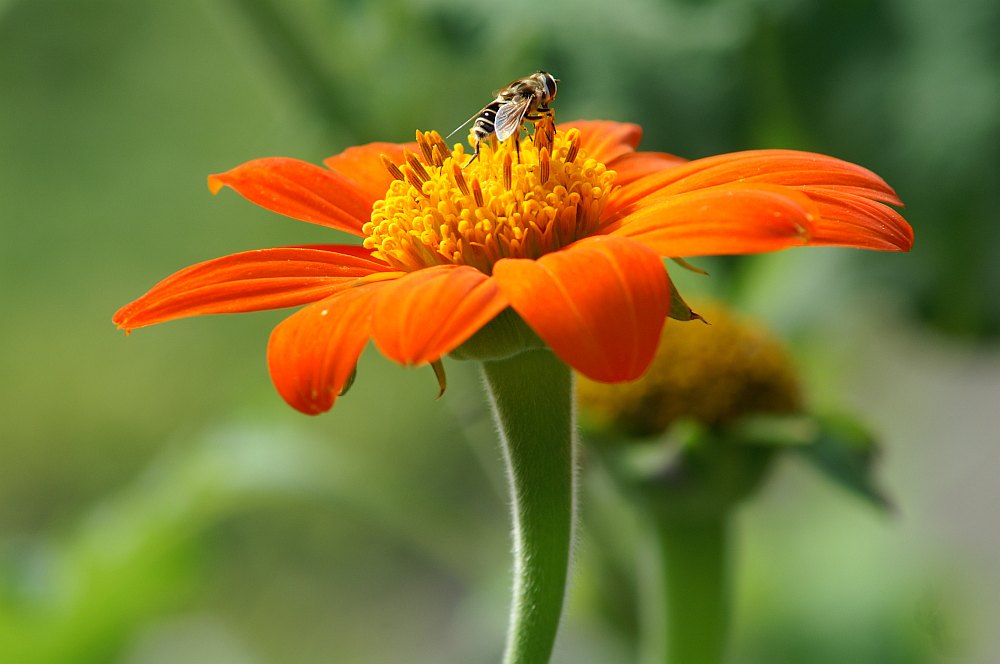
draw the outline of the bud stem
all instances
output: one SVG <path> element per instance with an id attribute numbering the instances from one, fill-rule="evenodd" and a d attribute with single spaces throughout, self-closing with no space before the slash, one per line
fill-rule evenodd
<path id="1" fill-rule="evenodd" d="M 640 584 L 642 615 L 641 663 L 646 664 L 719 664 L 724 661 L 730 614 L 729 526 L 727 515 L 682 516 L 654 514 L 647 527 L 652 540 L 646 554 L 650 557 L 642 566 L 644 577 Z"/>

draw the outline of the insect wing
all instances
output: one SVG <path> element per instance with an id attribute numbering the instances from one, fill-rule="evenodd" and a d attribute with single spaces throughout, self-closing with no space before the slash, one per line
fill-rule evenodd
<path id="1" fill-rule="evenodd" d="M 532 101 L 531 97 L 520 99 L 512 101 L 501 106 L 497 112 L 494 123 L 497 140 L 503 141 L 509 138 L 519 131 Z"/>

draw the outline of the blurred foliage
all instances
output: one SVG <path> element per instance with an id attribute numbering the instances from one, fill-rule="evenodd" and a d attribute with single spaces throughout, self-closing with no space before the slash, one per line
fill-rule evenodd
<path id="1" fill-rule="evenodd" d="M 138 478 L 134 484 L 94 506 L 72 533 L 55 541 L 22 542 L 9 549 L 2 572 L 7 581 L 0 602 L 0 662 L 103 662 L 115 658 L 145 621 L 190 597 L 197 581 L 197 560 L 205 554 L 196 544 L 199 534 L 234 510 L 247 510 L 259 501 L 335 487 L 322 486 L 323 448 L 288 438 L 287 432 L 262 429 L 255 431 L 225 431 L 208 434 L 194 446 L 173 451 Z"/>
<path id="2" fill-rule="evenodd" d="M 199 260 L 254 247 L 331 241 L 330 231 L 275 217 L 231 195 L 208 196 L 204 176 L 258 156 L 286 154 L 314 161 L 362 140 L 409 140 L 415 128 L 451 130 L 509 80 L 541 67 L 560 75 L 559 118 L 598 117 L 642 123 L 645 147 L 694 157 L 754 147 L 795 147 L 827 152 L 869 166 L 898 189 L 917 232 L 916 250 L 907 257 L 819 251 L 701 262 L 712 278 L 674 274 L 682 286 L 738 296 L 792 337 L 818 400 L 856 407 L 888 433 L 887 473 L 905 519 L 894 528 L 806 476 L 788 470 L 749 512 L 734 662 L 920 662 L 959 651 L 992 653 L 990 581 L 966 579 L 1000 548 L 988 524 L 996 457 L 982 432 L 991 428 L 1000 364 L 988 346 L 951 347 L 938 332 L 984 342 L 1000 333 L 1000 6 L 992 0 L 935 3 L 928 0 L 758 0 L 507 3 L 214 0 L 147 3 L 124 0 L 5 0 L 0 5 L 0 302 L 0 559 L 3 564 L 1 654 L 37 639 L 52 640 L 36 661 L 334 661 L 493 662 L 502 642 L 509 566 L 500 465 L 472 366 L 449 363 L 449 392 L 440 403 L 430 370 L 404 371 L 367 352 L 351 395 L 323 418 L 304 419 L 281 403 L 265 375 L 264 344 L 281 312 L 183 321 L 125 337 L 110 326 L 111 312 L 171 271 Z M 255 474 L 236 460 L 225 469 L 144 486 L 143 469 L 179 454 L 176 468 L 198 468 L 198 441 L 224 419 L 248 445 L 265 435 L 297 455 L 295 440 L 322 440 L 337 456 L 321 469 L 327 492 L 289 496 L 274 487 L 248 496 Z M 556 662 L 628 662 L 627 634 L 602 618 L 599 551 L 584 539 L 576 592 Z M 235 501 L 224 509 L 195 506 L 205 495 Z"/>

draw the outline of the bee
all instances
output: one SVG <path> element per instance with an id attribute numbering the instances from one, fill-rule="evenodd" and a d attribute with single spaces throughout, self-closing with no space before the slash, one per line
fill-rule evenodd
<path id="1" fill-rule="evenodd" d="M 479 157 L 482 143 L 495 135 L 497 140 L 501 142 L 513 137 L 519 158 L 519 145 L 520 131 L 526 121 L 536 121 L 553 112 L 548 106 L 556 97 L 558 80 L 545 71 L 540 70 L 533 74 L 513 81 L 497 93 L 496 98 L 453 131 L 447 139 L 474 120 L 472 131 L 475 141 L 475 153 L 465 167 L 469 165 Z"/>

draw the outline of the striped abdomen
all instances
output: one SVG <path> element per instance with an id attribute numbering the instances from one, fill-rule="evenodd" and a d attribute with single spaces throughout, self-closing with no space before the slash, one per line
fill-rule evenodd
<path id="1" fill-rule="evenodd" d="M 484 141 L 495 132 L 495 125 L 496 113 L 504 102 L 498 98 L 486 106 L 473 124 L 472 131 L 475 137 L 477 143 Z"/>

